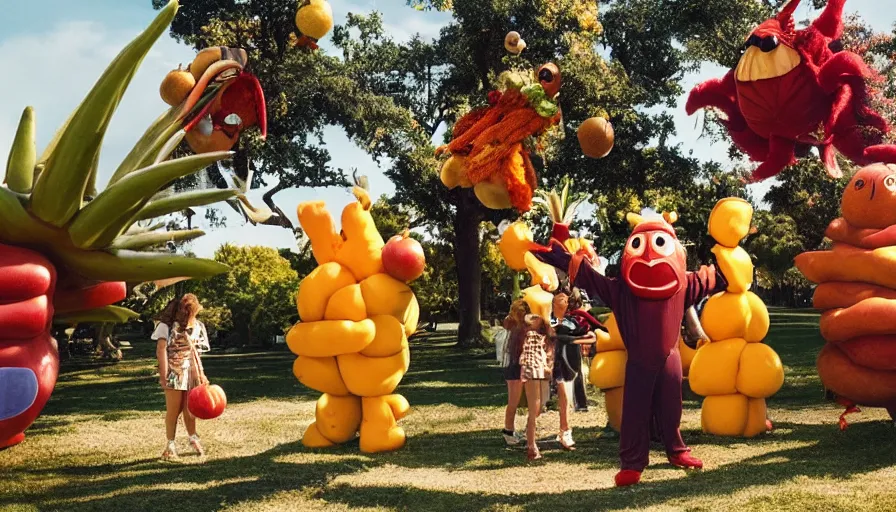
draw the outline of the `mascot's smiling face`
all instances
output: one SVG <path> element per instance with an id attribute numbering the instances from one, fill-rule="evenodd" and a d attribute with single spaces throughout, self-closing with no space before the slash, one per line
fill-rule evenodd
<path id="1" fill-rule="evenodd" d="M 652 220 L 638 224 L 627 241 L 622 256 L 621 274 L 623 279 L 637 297 L 654 300 L 668 299 L 680 291 L 686 284 L 686 254 L 671 225 L 661 220 Z"/>

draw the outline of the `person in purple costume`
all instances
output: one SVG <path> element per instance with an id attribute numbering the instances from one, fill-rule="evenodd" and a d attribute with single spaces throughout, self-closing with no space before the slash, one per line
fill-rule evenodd
<path id="1" fill-rule="evenodd" d="M 679 428 L 682 412 L 682 372 L 678 341 L 685 310 L 707 296 L 727 288 L 727 280 L 712 266 L 705 266 L 694 272 L 686 272 L 686 254 L 671 225 L 663 219 L 639 219 L 626 243 L 621 260 L 620 278 L 606 278 L 593 268 L 585 254 L 570 254 L 562 244 L 552 239 L 550 246 L 531 251 L 538 259 L 568 273 L 571 285 L 584 290 L 592 297 L 598 297 L 613 311 L 628 353 L 626 368 L 620 443 L 621 470 L 615 477 L 616 486 L 626 486 L 638 483 L 649 461 L 651 419 L 655 416 L 670 463 L 681 468 L 702 468 L 702 461 L 690 455 L 690 450 L 682 439 Z"/>

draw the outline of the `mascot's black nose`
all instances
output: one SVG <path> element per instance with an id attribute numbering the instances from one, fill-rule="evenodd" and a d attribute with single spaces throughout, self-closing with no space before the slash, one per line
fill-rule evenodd
<path id="1" fill-rule="evenodd" d="M 752 46 L 758 47 L 762 51 L 766 53 L 771 52 L 779 46 L 779 39 L 775 36 L 760 37 L 754 34 L 748 38 L 744 46 L 745 50 Z"/>

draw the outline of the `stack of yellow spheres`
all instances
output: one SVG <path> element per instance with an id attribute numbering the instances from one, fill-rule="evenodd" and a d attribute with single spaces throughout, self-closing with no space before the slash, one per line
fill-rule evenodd
<path id="1" fill-rule="evenodd" d="M 717 243 L 712 250 L 722 273 L 728 281 L 727 291 L 718 293 L 709 299 L 702 313 L 701 322 L 710 342 L 699 348 L 691 364 L 689 379 L 691 390 L 705 397 L 702 409 L 702 425 L 704 432 L 720 436 L 753 437 L 767 431 L 766 398 L 776 393 L 783 384 L 784 374 L 780 358 L 770 347 L 762 343 L 769 329 L 769 314 L 763 302 L 749 290 L 753 277 L 753 267 L 749 254 L 738 244 L 749 232 L 753 211 L 750 203 L 738 198 L 726 198 L 717 203 L 710 215 L 709 232 Z"/>
<path id="2" fill-rule="evenodd" d="M 294 374 L 302 384 L 323 393 L 317 404 L 315 420 L 304 433 L 303 445 L 314 448 L 329 447 L 352 440 L 360 430 L 360 450 L 369 453 L 394 450 L 405 445 L 405 432 L 397 423 L 409 411 L 409 404 L 402 395 L 392 394 L 408 369 L 410 357 L 407 338 L 415 332 L 419 317 L 419 306 L 413 293 L 407 285 L 384 273 L 381 254 L 384 243 L 369 212 L 370 202 L 364 190 L 355 189 L 359 200 L 345 207 L 341 218 L 342 233 L 336 233 L 329 213 L 321 201 L 301 203 L 298 207 L 299 222 L 311 241 L 313 253 L 318 265 L 300 284 L 297 301 L 301 320 L 287 334 L 287 345 L 298 357 L 294 365 Z"/>

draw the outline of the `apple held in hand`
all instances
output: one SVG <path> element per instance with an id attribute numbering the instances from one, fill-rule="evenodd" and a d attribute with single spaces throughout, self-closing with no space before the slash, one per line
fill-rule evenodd
<path id="1" fill-rule="evenodd" d="M 188 394 L 188 407 L 190 412 L 197 418 L 205 420 L 217 418 L 223 413 L 226 406 L 226 396 L 222 388 L 217 385 L 211 385 L 205 384 L 192 389 Z"/>
<path id="2" fill-rule="evenodd" d="M 413 281 L 423 274 L 425 266 L 425 256 L 421 244 L 408 236 L 408 230 L 402 234 L 392 237 L 386 244 L 382 252 L 382 259 L 384 268 L 387 274 L 400 281 L 407 282 Z"/>

